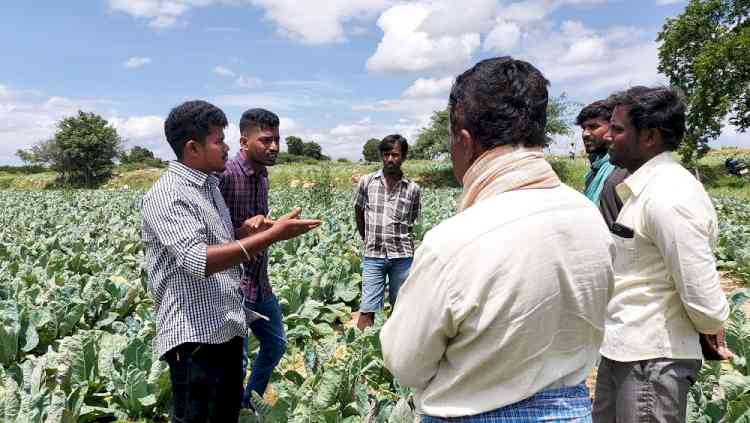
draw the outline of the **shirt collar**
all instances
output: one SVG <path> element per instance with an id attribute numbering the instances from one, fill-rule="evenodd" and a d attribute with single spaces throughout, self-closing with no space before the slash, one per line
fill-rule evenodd
<path id="1" fill-rule="evenodd" d="M 676 163 L 671 151 L 666 151 L 652 158 L 640 167 L 620 184 L 616 188 L 617 193 L 624 202 L 628 196 L 637 196 L 641 193 L 662 166 Z"/>
<path id="2" fill-rule="evenodd" d="M 209 175 L 203 172 L 189 167 L 178 161 L 171 161 L 169 164 L 168 171 L 174 174 L 181 179 L 198 186 L 203 186 L 204 184 L 218 181 L 216 177 L 212 175 Z"/>
<path id="3" fill-rule="evenodd" d="M 247 176 L 254 176 L 256 173 L 249 161 L 245 156 L 241 149 L 235 156 L 235 160 L 240 166 L 240 167 Z M 262 166 L 261 170 L 258 173 L 259 175 L 264 177 L 268 175 L 267 168 L 266 166 Z"/>
<path id="4" fill-rule="evenodd" d="M 402 170 L 402 176 L 400 182 L 403 184 L 408 184 L 411 182 L 410 181 L 405 175 Z M 379 170 L 379 171 L 375 173 L 374 178 L 380 178 L 380 179 L 384 178 L 384 174 L 382 169 Z"/>

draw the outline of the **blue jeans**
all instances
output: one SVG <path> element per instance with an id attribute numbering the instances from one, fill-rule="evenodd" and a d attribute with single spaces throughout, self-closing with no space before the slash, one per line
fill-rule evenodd
<path id="1" fill-rule="evenodd" d="M 591 403 L 587 387 L 583 383 L 578 385 L 559 389 L 549 389 L 538 393 L 522 401 L 480 414 L 471 416 L 448 418 L 442 418 L 427 416 L 422 416 L 421 423 L 459 422 L 464 423 L 505 423 L 510 422 L 525 423 L 548 422 L 591 423 Z"/>
<path id="2" fill-rule="evenodd" d="M 363 264 L 362 300 L 359 312 L 375 312 L 383 308 L 384 302 L 384 295 L 386 276 L 388 277 L 389 295 L 389 301 L 391 305 L 395 305 L 397 295 L 401 285 L 407 278 L 413 259 L 412 257 L 400 258 L 386 258 L 364 257 Z"/>
<path id="3" fill-rule="evenodd" d="M 273 371 L 286 351 L 287 342 L 282 321 L 282 313 L 276 296 L 272 295 L 261 302 L 245 302 L 245 306 L 269 318 L 269 321 L 258 319 L 251 323 L 250 328 L 254 336 L 258 339 L 260 346 L 258 354 L 252 363 L 252 372 L 244 391 L 242 402 L 242 406 L 246 408 L 250 406 L 250 399 L 253 391 L 263 396 Z M 244 376 L 246 372 L 249 352 L 249 343 L 246 337 L 244 343 L 242 367 Z"/>

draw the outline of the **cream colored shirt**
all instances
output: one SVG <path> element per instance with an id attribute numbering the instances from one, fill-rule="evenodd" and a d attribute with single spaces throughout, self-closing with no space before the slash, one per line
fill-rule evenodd
<path id="1" fill-rule="evenodd" d="M 633 238 L 614 236 L 617 247 L 616 259 L 614 264 L 616 277 L 614 295 L 609 305 L 605 337 L 601 352 L 603 356 L 616 361 L 626 362 L 657 358 L 690 359 L 702 358 L 697 332 L 715 334 L 728 317 L 729 307 L 720 285 L 712 248 L 717 236 L 717 217 L 711 202 L 701 184 L 667 152 L 650 160 L 616 188 L 624 204 L 616 222 L 633 230 Z"/>
<path id="2" fill-rule="evenodd" d="M 417 408 L 424 414 L 446 417 L 473 415 L 521 401 L 546 388 L 576 385 L 584 381 L 598 359 L 607 304 L 612 289 L 614 244 L 598 209 L 580 193 L 562 184 L 558 188 L 509 191 L 484 200 L 442 223 L 429 232 L 416 252 L 409 277 L 401 289 L 392 315 L 383 328 L 380 337 L 386 366 L 401 383 L 414 389 Z"/>

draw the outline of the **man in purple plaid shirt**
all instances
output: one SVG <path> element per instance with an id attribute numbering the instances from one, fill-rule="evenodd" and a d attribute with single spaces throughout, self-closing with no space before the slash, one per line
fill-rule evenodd
<path id="1" fill-rule="evenodd" d="M 279 150 L 279 119 L 277 115 L 265 109 L 250 109 L 243 113 L 240 123 L 240 152 L 227 162 L 225 171 L 221 174 L 219 187 L 230 213 L 233 225 L 238 228 L 248 219 L 255 217 L 261 220 L 268 215 L 268 176 L 267 167 L 275 164 Z M 243 272 L 241 283 L 245 307 L 266 316 L 269 320 L 259 319 L 251 323 L 250 328 L 260 343 L 260 350 L 252 365 L 252 372 L 243 395 L 243 408 L 251 407 L 250 400 L 253 390 L 262 397 L 270 379 L 271 374 L 285 352 L 287 343 L 279 303 L 272 291 L 268 276 L 268 256 L 266 250 L 251 260 L 243 262 Z M 248 341 L 246 337 L 243 371 L 247 370 Z"/>

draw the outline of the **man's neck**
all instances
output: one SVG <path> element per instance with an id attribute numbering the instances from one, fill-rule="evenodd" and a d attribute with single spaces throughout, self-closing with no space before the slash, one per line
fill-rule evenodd
<path id="1" fill-rule="evenodd" d="M 588 159 L 591 165 L 592 165 L 597 161 L 606 155 L 608 151 L 607 149 L 602 149 L 588 154 Z"/>
<path id="2" fill-rule="evenodd" d="M 392 184 L 401 180 L 403 176 L 403 172 L 400 170 L 396 173 L 389 173 L 383 172 L 383 174 L 388 182 Z"/>
<path id="3" fill-rule="evenodd" d="M 240 150 L 240 154 L 242 158 L 249 166 L 255 174 L 259 174 L 265 169 L 265 165 L 262 164 L 256 161 L 251 159 L 245 150 Z"/>

